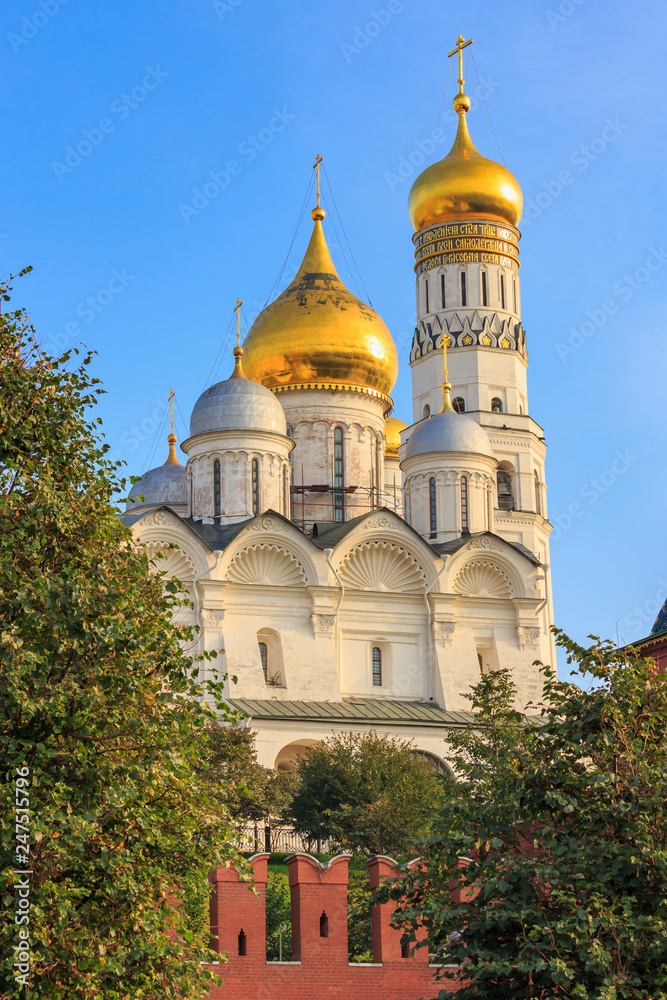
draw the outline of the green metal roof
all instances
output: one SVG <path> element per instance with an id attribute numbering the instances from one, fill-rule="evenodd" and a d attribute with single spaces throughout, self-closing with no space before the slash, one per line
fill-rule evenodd
<path id="1" fill-rule="evenodd" d="M 434 703 L 362 698 L 345 700 L 340 702 L 320 701 L 259 700 L 236 698 L 230 700 L 230 705 L 254 719 L 281 721 L 360 723 L 365 724 L 417 725 L 442 728 L 463 727 L 473 724 L 474 716 L 468 712 L 447 712 Z"/>

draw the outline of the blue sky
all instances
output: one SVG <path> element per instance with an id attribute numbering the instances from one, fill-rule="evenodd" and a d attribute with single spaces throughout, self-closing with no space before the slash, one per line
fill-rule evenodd
<path id="1" fill-rule="evenodd" d="M 99 409 L 113 450 L 137 473 L 166 458 L 165 428 L 154 445 L 172 385 L 185 420 L 216 364 L 237 295 L 244 299 L 245 323 L 262 307 L 276 282 L 293 236 L 317 151 L 324 154 L 327 173 L 365 288 L 397 340 L 401 362 L 395 413 L 411 420 L 409 344 L 414 322 L 413 249 L 405 199 L 436 124 L 447 66 L 446 54 L 460 32 L 474 37 L 474 53 L 493 126 L 479 100 L 469 118 L 475 144 L 489 157 L 501 152 L 522 186 L 530 217 L 521 223 L 523 321 L 528 333 L 530 411 L 546 431 L 556 622 L 579 640 L 590 632 L 630 640 L 646 634 L 667 591 L 664 312 L 667 241 L 663 176 L 667 159 L 665 81 L 666 16 L 658 0 L 627 5 L 616 0 L 506 0 L 501 4 L 471 0 L 463 7 L 435 0 L 269 2 L 264 0 L 117 0 L 112 4 L 79 0 L 4 0 L 0 17 L 4 105 L 0 245 L 4 274 L 33 264 L 34 272 L 16 284 L 15 302 L 26 306 L 45 345 L 82 342 L 100 353 L 95 366 L 108 391 Z M 434 157 L 444 155 L 453 136 L 450 75 L 441 123 L 448 138 L 434 147 Z M 355 289 L 340 243 L 329 225 L 331 251 L 344 280 Z M 309 225 L 298 232 L 285 274 L 292 274 L 305 245 Z M 224 378 L 232 367 L 228 349 L 216 377 Z M 478 90 L 472 61 L 467 72 L 469 93 Z"/>

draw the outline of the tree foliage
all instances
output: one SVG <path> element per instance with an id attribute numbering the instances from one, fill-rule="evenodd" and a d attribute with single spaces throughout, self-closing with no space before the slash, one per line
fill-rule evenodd
<path id="1" fill-rule="evenodd" d="M 196 636 L 177 621 L 179 582 L 167 582 L 135 547 L 111 505 L 124 488 L 99 436 L 99 421 L 88 414 L 102 389 L 90 373 L 91 355 L 78 362 L 76 350 L 51 359 L 40 352 L 24 312 L 3 314 L 0 325 L 0 723 L 2 863 L 5 918 L 0 927 L 0 994 L 7 998 L 21 992 L 11 970 L 18 929 L 14 922 L 16 869 L 27 859 L 17 850 L 14 823 L 16 769 L 29 769 L 31 1000 L 81 998 L 207 997 L 210 977 L 200 963 L 208 958 L 205 921 L 200 918 L 206 901 L 208 868 L 236 857 L 229 843 L 229 825 L 196 772 L 212 713 L 201 700 L 197 657 L 186 656 Z M 206 693 L 217 700 L 220 687 L 212 683 Z M 174 912 L 173 895 L 183 902 Z"/>
<path id="2" fill-rule="evenodd" d="M 223 725 L 212 721 L 208 726 L 209 746 L 201 766 L 201 775 L 214 797 L 220 801 L 224 817 L 228 815 L 237 821 L 260 819 L 266 817 L 281 818 L 289 806 L 295 784 L 296 775 L 289 772 L 269 770 L 258 763 L 255 744 L 256 734 L 246 727 Z"/>
<path id="3" fill-rule="evenodd" d="M 407 894 L 395 919 L 413 938 L 417 920 L 426 923 L 430 949 L 455 968 L 444 969 L 444 979 L 454 979 L 462 970 L 466 983 L 457 995 L 460 999 L 536 997 L 541 1000 L 647 998 L 658 1000 L 667 996 L 667 741 L 667 678 L 657 674 L 653 663 L 629 657 L 606 641 L 583 648 L 557 631 L 558 640 L 586 688 L 559 681 L 546 669 L 545 707 L 538 725 L 513 712 L 514 692 L 506 671 L 484 677 L 471 696 L 479 725 L 452 737 L 459 780 L 443 811 L 440 828 L 427 847 L 422 869 L 396 882 L 387 892 L 396 899 Z"/>
<path id="4" fill-rule="evenodd" d="M 414 850 L 414 842 L 426 838 L 442 795 L 442 779 L 417 752 L 409 741 L 383 736 L 372 731 L 366 734 L 333 734 L 327 741 L 309 748 L 297 767 L 299 783 L 287 813 L 296 830 L 311 840 L 329 840 L 346 849 L 370 855 L 376 854 L 403 855 Z"/>

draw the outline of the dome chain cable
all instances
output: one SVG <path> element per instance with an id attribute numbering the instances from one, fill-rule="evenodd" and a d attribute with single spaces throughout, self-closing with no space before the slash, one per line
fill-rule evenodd
<path id="1" fill-rule="evenodd" d="M 279 273 L 274 283 L 269 292 L 262 308 L 264 309 L 272 298 L 280 283 L 296 238 L 298 234 L 303 219 L 314 182 L 314 178 L 311 174 L 309 181 L 293 235 L 286 255 Z"/>
<path id="2" fill-rule="evenodd" d="M 432 138 L 431 145 L 427 159 L 426 166 L 428 167 L 433 149 L 435 138 L 438 128 L 442 112 L 451 65 L 448 59 L 447 72 L 445 82 L 443 89 L 441 101 L 437 119 Z"/>
<path id="3" fill-rule="evenodd" d="M 232 314 L 228 326 L 220 347 L 201 391 L 203 392 L 211 383 L 211 377 L 215 378 L 220 367 L 223 355 L 228 345 L 230 333 L 234 318 Z"/>
<path id="4" fill-rule="evenodd" d="M 185 420 L 179 406 L 178 399 L 175 395 L 174 400 L 176 403 L 177 410 L 183 427 L 184 435 L 187 438 L 189 435 L 189 431 Z"/>
<path id="5" fill-rule="evenodd" d="M 341 227 L 348 248 L 362 287 L 369 305 L 373 308 L 370 297 L 364 284 L 362 276 L 357 264 L 343 224 L 342 218 L 338 209 L 330 182 L 326 171 L 326 167 L 322 166 L 327 186 L 331 195 L 333 205 Z M 356 287 L 356 282 L 350 268 L 351 275 Z M 345 258 L 344 250 L 343 255 Z"/>
<path id="6" fill-rule="evenodd" d="M 504 159 L 500 145 L 494 129 L 491 117 L 488 108 L 480 79 L 474 58 L 474 54 L 471 53 L 472 59 L 478 83 L 480 93 L 486 110 L 489 121 L 500 156 L 504 166 L 508 167 Z"/>
<path id="7" fill-rule="evenodd" d="M 334 213 L 329 210 L 329 205 L 325 195 L 322 191 L 322 199 L 327 209 L 329 220 L 331 224 L 335 238 L 337 242 L 337 246 L 340 250 L 357 297 L 361 299 L 361 292 L 358 285 L 353 271 L 346 256 L 345 249 L 337 230 L 334 220 Z"/>
<path id="8" fill-rule="evenodd" d="M 141 476 L 150 469 L 153 458 L 156 451 L 158 442 L 161 437 L 166 420 L 168 408 L 166 406 L 160 423 L 157 429 L 146 460 L 142 469 Z"/>

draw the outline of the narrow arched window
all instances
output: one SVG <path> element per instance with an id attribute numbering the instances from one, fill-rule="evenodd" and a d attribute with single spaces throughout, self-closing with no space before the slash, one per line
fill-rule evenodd
<path id="1" fill-rule="evenodd" d="M 461 413 L 465 412 L 465 400 L 461 397 L 455 397 L 452 403 L 453 407 L 456 412 Z"/>
<path id="2" fill-rule="evenodd" d="M 260 487 L 259 464 L 257 459 L 252 459 L 252 511 L 254 515 L 258 515 L 260 508 Z"/>
<path id="3" fill-rule="evenodd" d="M 220 462 L 219 460 L 215 460 L 213 470 L 214 502 L 214 516 L 218 518 L 221 514 L 221 485 Z"/>
<path id="4" fill-rule="evenodd" d="M 469 529 L 468 493 L 468 481 L 467 476 L 463 475 L 461 479 L 460 487 L 461 491 L 461 526 L 462 532 L 467 532 Z"/>
<path id="5" fill-rule="evenodd" d="M 538 473 L 536 470 L 534 473 L 535 502 L 535 510 L 537 514 L 541 515 L 541 486 Z"/>
<path id="6" fill-rule="evenodd" d="M 380 647 L 374 647 L 372 650 L 372 685 L 380 687 L 382 686 L 382 655 Z"/>
<path id="7" fill-rule="evenodd" d="M 286 517 L 291 517 L 290 488 L 290 471 L 286 465 L 283 469 L 283 512 Z"/>
<path id="8" fill-rule="evenodd" d="M 460 271 L 460 290 L 461 306 L 467 306 L 467 275 L 465 271 Z"/>
<path id="9" fill-rule="evenodd" d="M 504 310 L 506 307 L 505 277 L 501 272 L 500 279 L 500 286 L 501 308 Z"/>
<path id="10" fill-rule="evenodd" d="M 502 400 L 498 397 L 494 397 L 491 402 L 491 411 L 495 413 L 503 413 L 503 405 Z"/>
<path id="11" fill-rule="evenodd" d="M 517 312 L 517 282 L 515 277 L 513 280 L 513 310 L 516 315 Z"/>
<path id="12" fill-rule="evenodd" d="M 446 274 L 444 273 L 440 275 L 441 308 L 446 309 Z"/>
<path id="13" fill-rule="evenodd" d="M 265 681 L 267 681 L 268 677 L 268 652 L 267 643 L 260 641 L 258 644 L 261 663 Z"/>
<path id="14" fill-rule="evenodd" d="M 325 938 L 329 936 L 329 924 L 327 914 L 323 911 L 320 917 L 320 937 Z"/>
<path id="15" fill-rule="evenodd" d="M 408 941 L 401 943 L 401 958 L 406 959 L 410 957 L 410 945 Z"/>
<path id="16" fill-rule="evenodd" d="M 337 426 L 334 431 L 334 454 L 333 458 L 334 486 L 334 521 L 341 522 L 344 520 L 344 493 L 342 492 L 344 488 L 344 444 L 343 429 Z"/>
<path id="17" fill-rule="evenodd" d="M 427 418 L 431 415 L 430 405 L 426 404 L 423 409 L 423 419 Z"/>
<path id="18" fill-rule="evenodd" d="M 492 518 L 492 491 L 490 485 L 487 489 L 487 530 L 491 532 L 493 523 Z"/>
<path id="19" fill-rule="evenodd" d="M 436 494 L 436 479 L 432 477 L 429 481 L 429 495 L 430 517 L 430 530 L 432 538 L 436 534 L 437 528 Z"/>
<path id="20" fill-rule="evenodd" d="M 481 271 L 481 290 L 482 304 L 485 308 L 488 304 L 488 276 L 486 271 Z"/>
<path id="21" fill-rule="evenodd" d="M 238 935 L 238 956 L 247 956 L 247 940 L 245 932 L 241 929 Z"/>
<path id="22" fill-rule="evenodd" d="M 426 313 L 430 312 L 429 307 L 429 289 L 428 278 L 425 278 L 424 281 L 425 306 Z"/>

